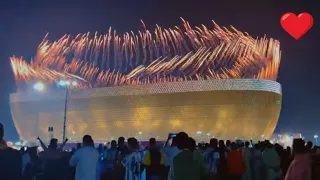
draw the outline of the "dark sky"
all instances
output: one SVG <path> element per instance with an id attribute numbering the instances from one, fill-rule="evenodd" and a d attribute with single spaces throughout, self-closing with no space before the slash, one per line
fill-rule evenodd
<path id="1" fill-rule="evenodd" d="M 156 23 L 164 27 L 171 27 L 181 24 L 179 17 L 183 17 L 194 25 L 204 24 L 212 28 L 211 20 L 215 20 L 220 25 L 233 25 L 239 30 L 249 32 L 253 37 L 266 35 L 280 40 L 283 54 L 278 81 L 283 85 L 283 104 L 280 118 L 276 131 L 293 131 L 313 134 L 320 131 L 320 84 L 319 54 L 320 50 L 320 3 L 314 0 L 280 0 L 219 0 L 191 0 L 132 0 L 120 1 L 98 0 L 57 0 L 53 1 L 47 0 L 37 1 L 29 0 L 0 1 L 0 30 L 1 34 L 0 53 L 2 64 L 0 68 L 1 77 L 0 104 L 0 121 L 5 125 L 7 138 L 11 139 L 17 136 L 11 117 L 8 99 L 9 93 L 15 92 L 15 85 L 9 61 L 9 57 L 13 55 L 23 56 L 29 58 L 33 56 L 37 46 L 45 34 L 49 31 L 51 40 L 55 40 L 67 33 L 75 34 L 91 31 L 107 32 L 109 25 L 121 32 L 141 29 L 140 18 L 144 21 L 149 28 L 153 28 Z M 292 12 L 298 14 L 302 12 L 307 12 L 313 15 L 315 21 L 312 29 L 303 37 L 297 41 L 288 35 L 281 27 L 279 22 L 281 15 L 287 12 Z"/>

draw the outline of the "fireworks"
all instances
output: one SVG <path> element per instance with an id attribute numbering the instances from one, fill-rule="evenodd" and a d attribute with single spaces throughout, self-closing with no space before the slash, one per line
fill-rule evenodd
<path id="1" fill-rule="evenodd" d="M 107 34 L 101 35 L 79 34 L 73 38 L 67 34 L 57 41 L 49 42 L 46 35 L 38 47 L 36 55 L 30 62 L 18 57 L 11 57 L 11 63 L 16 81 L 44 81 L 50 83 L 55 83 L 62 79 L 77 80 L 81 87 L 97 87 L 154 83 L 180 81 L 214 79 L 248 78 L 276 80 L 281 57 L 280 46 L 278 41 L 264 37 L 255 39 L 245 33 L 239 31 L 232 27 L 228 29 L 220 26 L 213 22 L 214 28 L 210 29 L 204 26 L 192 28 L 188 22 L 182 19 L 183 28 L 176 27 L 167 29 L 157 26 L 153 32 L 147 29 L 142 21 L 144 29 L 138 33 L 128 32 L 121 35 L 110 28 Z"/>

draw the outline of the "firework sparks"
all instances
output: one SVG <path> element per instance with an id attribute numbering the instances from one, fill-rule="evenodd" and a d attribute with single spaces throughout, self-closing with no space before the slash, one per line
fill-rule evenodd
<path id="1" fill-rule="evenodd" d="M 73 39 L 69 34 L 54 42 L 48 42 L 47 34 L 38 47 L 36 55 L 30 63 L 19 57 L 11 57 L 11 63 L 14 74 L 17 81 L 41 80 L 50 83 L 55 83 L 61 79 L 77 80 L 84 83 L 82 87 L 98 87 L 118 85 L 126 85 L 195 80 L 241 78 L 267 79 L 276 80 L 281 56 L 280 45 L 278 41 L 264 37 L 256 39 L 232 27 L 228 29 L 220 26 L 213 22 L 214 28 L 210 29 L 204 26 L 192 28 L 189 22 L 182 19 L 183 28 L 176 27 L 165 29 L 158 26 L 152 31 L 148 30 L 142 20 L 143 30 L 136 33 L 128 32 L 121 35 L 111 29 L 104 35 L 77 34 Z"/>

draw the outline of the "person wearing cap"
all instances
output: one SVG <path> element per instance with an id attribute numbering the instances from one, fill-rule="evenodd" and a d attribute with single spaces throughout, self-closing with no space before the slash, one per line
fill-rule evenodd
<path id="1" fill-rule="evenodd" d="M 86 134 L 83 138 L 83 147 L 76 151 L 71 158 L 69 164 L 72 166 L 76 166 L 76 173 L 75 180 L 96 180 L 98 177 L 97 171 L 98 165 L 98 163 L 100 155 L 97 149 L 94 148 L 94 142 L 91 136 Z"/>

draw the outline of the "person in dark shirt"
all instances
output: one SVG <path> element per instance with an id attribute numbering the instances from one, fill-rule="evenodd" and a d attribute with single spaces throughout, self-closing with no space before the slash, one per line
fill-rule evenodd
<path id="1" fill-rule="evenodd" d="M 119 155 L 124 157 L 125 156 L 129 154 L 130 153 L 127 146 L 125 144 L 125 138 L 123 137 L 119 137 L 118 140 L 118 145 L 117 149 L 119 153 Z"/>
<path id="2" fill-rule="evenodd" d="M 25 169 L 23 173 L 23 180 L 31 180 L 33 179 L 33 175 L 35 175 L 37 171 L 37 164 L 38 160 L 37 153 L 37 147 L 31 147 L 27 149 L 26 154 L 27 152 L 30 158 L 30 161 L 25 165 Z"/>
<path id="3" fill-rule="evenodd" d="M 6 141 L 3 139 L 4 133 L 4 129 L 2 124 L 0 122 L 0 143 L 1 141 L 0 150 L 0 180 L 20 180 L 22 177 L 22 159 L 19 151 L 6 146 L 4 143 Z"/>
<path id="4" fill-rule="evenodd" d="M 20 180 L 22 175 L 22 159 L 20 154 L 18 150 L 13 149 L 9 147 L 5 148 L 0 149 L 0 179 L 3 180 Z"/>
<path id="5" fill-rule="evenodd" d="M 164 164 L 162 155 L 159 148 L 156 145 L 156 139 L 154 138 L 150 138 L 149 143 L 148 149 L 145 155 L 143 164 L 146 166 L 146 178 L 149 179 L 163 179 L 167 177 L 163 175 L 164 168 Z"/>
<path id="6" fill-rule="evenodd" d="M 225 145 L 223 140 L 219 140 L 218 142 L 219 146 L 217 150 L 219 154 L 219 163 L 217 169 L 217 175 L 219 179 L 227 179 L 227 147 Z"/>
<path id="7" fill-rule="evenodd" d="M 117 152 L 118 152 L 116 165 L 115 166 L 115 175 L 117 180 L 123 180 L 125 177 L 125 169 L 121 164 L 122 160 L 130 153 L 129 149 L 125 145 L 125 138 L 123 137 L 119 137 L 118 139 L 118 143 Z"/>
<path id="8" fill-rule="evenodd" d="M 306 145 L 306 149 L 308 152 L 312 152 L 311 151 L 313 147 L 313 143 L 310 141 L 308 141 Z"/>
<path id="9" fill-rule="evenodd" d="M 173 160 L 173 164 L 172 168 L 173 178 L 175 180 L 200 180 L 202 176 L 201 175 L 201 167 L 199 163 L 194 157 L 194 153 L 189 149 L 190 145 L 190 141 L 188 136 L 185 132 L 181 132 L 176 135 L 177 141 L 177 147 L 179 148 L 180 152 L 180 153 L 175 156 Z"/>
<path id="10" fill-rule="evenodd" d="M 49 146 L 47 147 L 39 137 L 36 139 L 38 139 L 41 145 L 41 146 L 44 150 L 39 156 L 40 159 L 45 160 L 55 160 L 61 158 L 65 156 L 65 153 L 61 153 L 64 147 L 68 140 L 68 139 L 65 140 L 59 148 L 58 145 L 58 139 L 54 138 L 51 139 L 50 142 Z"/>

